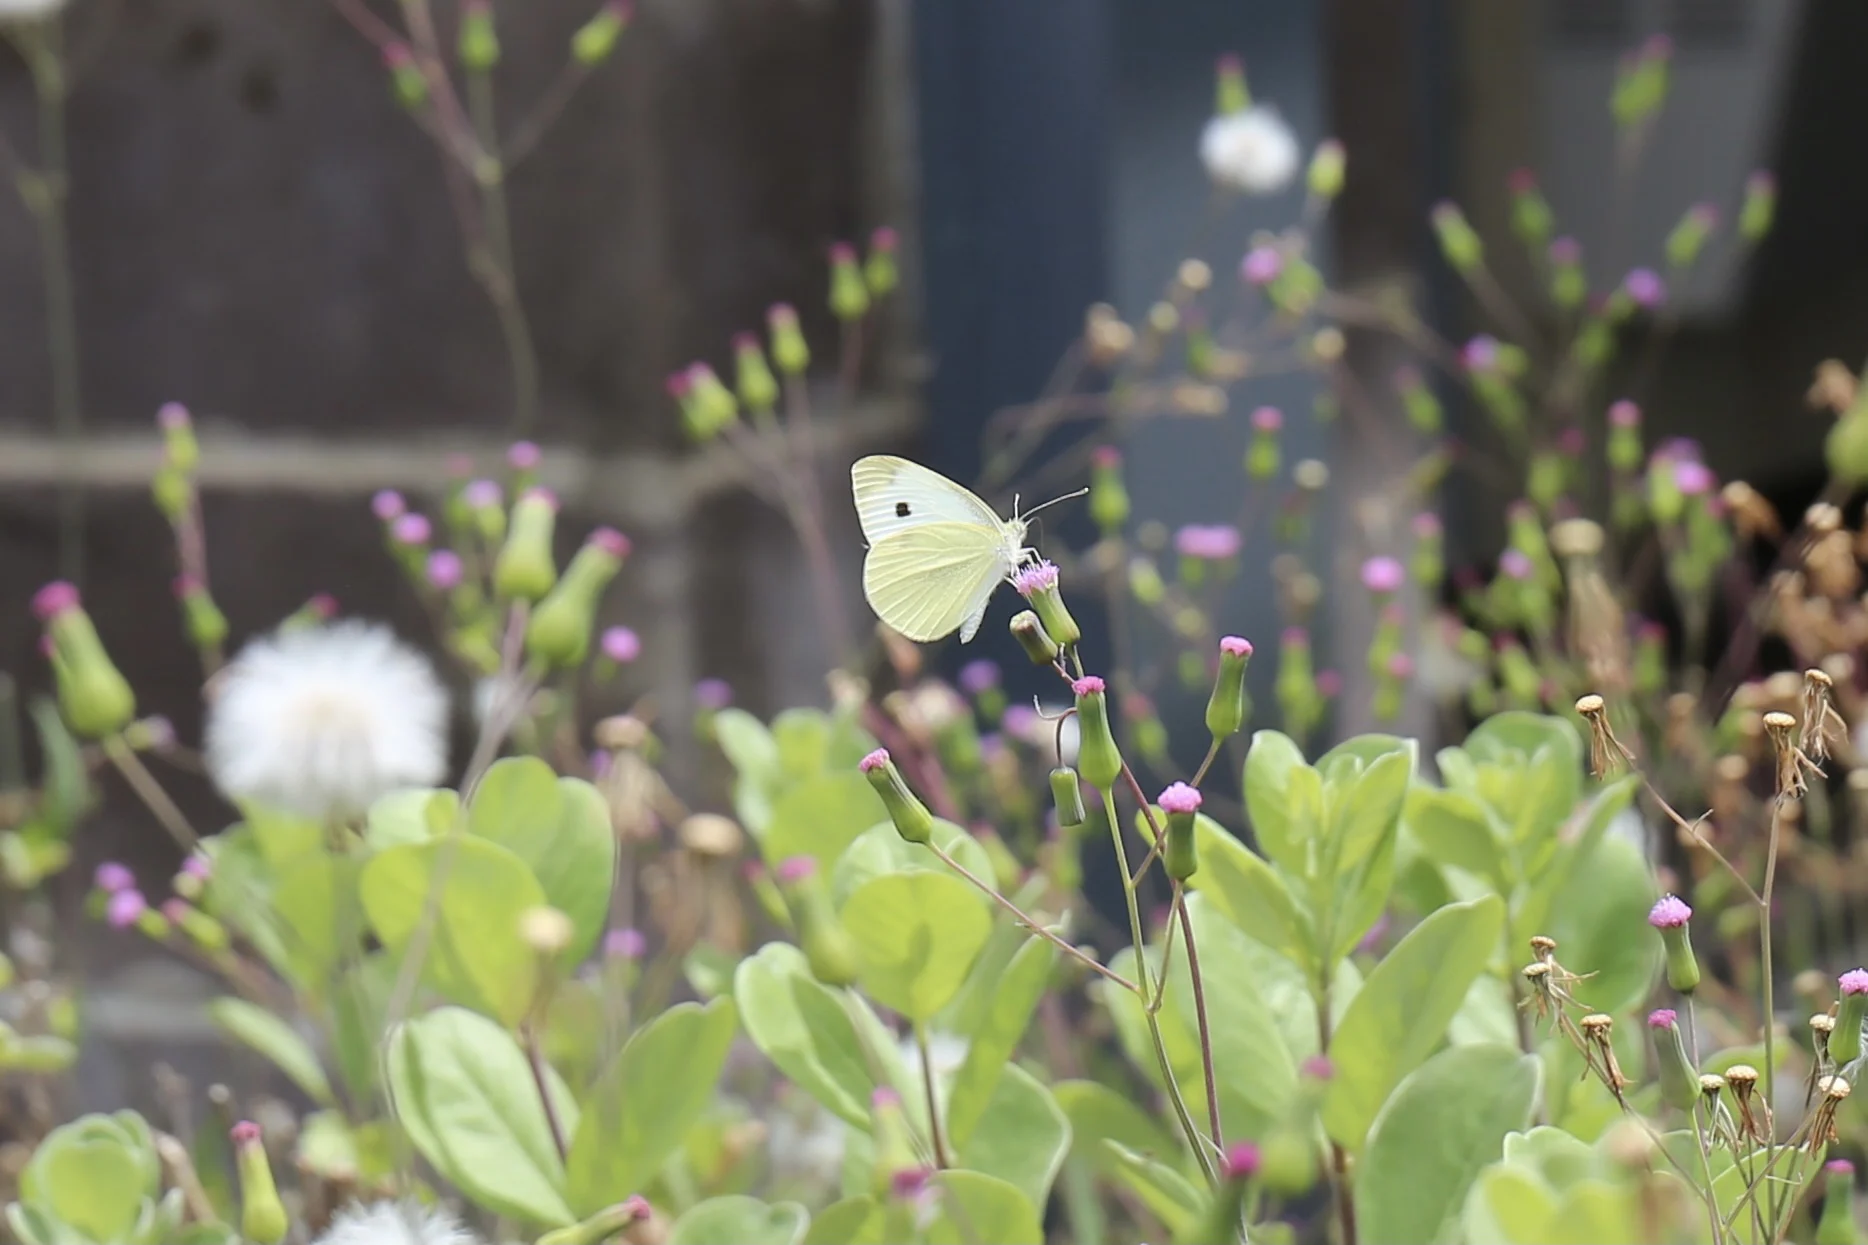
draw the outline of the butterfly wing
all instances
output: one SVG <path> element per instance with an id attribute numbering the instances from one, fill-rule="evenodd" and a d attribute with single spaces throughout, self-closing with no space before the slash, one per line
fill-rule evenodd
<path id="1" fill-rule="evenodd" d="M 978 629 L 993 590 L 1009 572 L 1004 545 L 997 530 L 975 523 L 930 521 L 879 540 L 871 547 L 864 564 L 865 598 L 883 622 L 910 640 L 926 644 L 963 629 L 962 639 L 969 642 Z"/>
<path id="2" fill-rule="evenodd" d="M 1007 525 L 988 504 L 967 489 L 928 468 L 898 457 L 877 455 L 860 458 L 851 468 L 853 494 L 866 543 L 874 546 L 895 535 L 927 524 L 948 523 L 982 526 L 990 530 L 996 542 Z"/>

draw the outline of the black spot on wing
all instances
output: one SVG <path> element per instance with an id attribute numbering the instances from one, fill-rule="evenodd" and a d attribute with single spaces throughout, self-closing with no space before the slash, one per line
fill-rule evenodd
<path id="1" fill-rule="evenodd" d="M 895 506 L 895 513 L 897 517 L 908 518 L 911 512 L 909 503 L 905 501 L 898 501 Z"/>

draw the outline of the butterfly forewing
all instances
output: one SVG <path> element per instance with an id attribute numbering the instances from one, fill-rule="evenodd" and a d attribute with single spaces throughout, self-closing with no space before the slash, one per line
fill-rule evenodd
<path id="1" fill-rule="evenodd" d="M 990 529 L 996 542 L 1008 525 L 978 496 L 936 472 L 899 457 L 878 455 L 858 459 L 851 471 L 854 498 L 865 539 L 872 547 L 897 534 L 930 524 L 943 523 L 981 526 Z"/>
<path id="2" fill-rule="evenodd" d="M 969 623 L 973 631 L 993 590 L 1009 571 L 1004 544 L 996 531 L 978 524 L 935 521 L 875 541 L 863 566 L 865 597 L 883 622 L 910 640 L 923 643 L 938 640 Z"/>

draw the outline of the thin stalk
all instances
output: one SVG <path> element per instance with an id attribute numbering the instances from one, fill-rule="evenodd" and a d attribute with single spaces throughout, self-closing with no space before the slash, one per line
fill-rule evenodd
<path id="1" fill-rule="evenodd" d="M 529 1023 L 522 1028 L 523 1044 L 532 1076 L 555 1147 L 562 1161 L 568 1156 L 568 1144 L 553 1098 L 549 1090 L 548 1067 L 535 1026 Z"/>
<path id="2" fill-rule="evenodd" d="M 499 155 L 495 105 L 490 72 L 484 69 L 470 71 L 467 76 L 468 105 L 483 157 L 472 173 L 480 194 L 487 241 L 480 255 L 483 263 L 482 284 L 495 308 L 512 373 L 514 408 L 513 431 L 516 436 L 530 435 L 537 423 L 539 388 L 538 361 L 530 325 L 518 295 L 503 166 Z"/>
<path id="3" fill-rule="evenodd" d="M 1763 1099 L 1767 1112 L 1775 1119 L 1774 1072 L 1774 1037 L 1775 1021 L 1772 928 L 1772 900 L 1774 895 L 1781 829 L 1781 810 L 1788 793 L 1780 792 L 1772 803 L 1764 881 L 1759 901 L 1759 930 L 1764 1061 L 1763 1074 Z M 1779 1208 L 1777 1189 L 1773 1186 L 1769 1200 L 1769 1219 L 1776 1226 Z"/>
<path id="4" fill-rule="evenodd" d="M 935 1084 L 931 1053 L 925 1025 L 917 1022 L 913 1027 L 915 1039 L 920 1058 L 923 1086 L 928 1114 L 930 1136 L 937 1168 L 944 1170 L 951 1167 L 940 1116 L 940 1107 Z"/>
<path id="5" fill-rule="evenodd" d="M 198 844 L 198 838 L 185 816 L 120 734 L 104 738 L 101 745 L 106 756 L 164 828 L 185 852 L 193 852 Z"/>
<path id="6" fill-rule="evenodd" d="M 1713 1245 L 1722 1245 L 1721 1221 L 1714 1191 L 1714 1179 L 1710 1164 L 1712 1114 L 1703 1094 L 1691 1112 L 1704 1182 L 1702 1193 L 1707 1209 Z M 1706 1118 L 1702 1125 L 1702 1112 Z"/>
<path id="7" fill-rule="evenodd" d="M 1215 738 L 1211 743 L 1205 757 L 1193 776 L 1190 784 L 1196 788 L 1200 786 L 1217 757 L 1222 744 L 1221 739 Z"/>
<path id="8" fill-rule="evenodd" d="M 1357 1245 L 1357 1225 L 1347 1164 L 1347 1156 L 1342 1146 L 1332 1140 L 1331 1145 L 1331 1181 L 1337 1212 L 1340 1241 L 1337 1245 Z M 1331 1042 L 1332 1028 L 1329 984 L 1326 973 L 1320 982 L 1317 994 L 1317 1018 L 1320 1050 L 1328 1052 Z"/>
<path id="9" fill-rule="evenodd" d="M 938 845 L 930 841 L 925 846 L 965 880 L 1004 908 L 1020 925 L 1048 941 L 1071 957 L 1118 986 L 1133 993 L 1139 991 L 1137 985 L 1096 960 L 1040 924 L 1008 898 L 969 870 Z"/>
<path id="10" fill-rule="evenodd" d="M 1207 1008 L 1194 931 L 1186 906 L 1182 901 L 1182 886 L 1178 881 L 1175 886 L 1175 908 L 1178 913 L 1180 926 L 1185 944 L 1197 1020 L 1211 1134 L 1214 1146 L 1224 1152 L 1224 1140 Z"/>
<path id="11" fill-rule="evenodd" d="M 1157 1015 L 1149 1013 L 1144 1005 L 1144 1015 L 1164 1085 L 1179 1124 L 1209 1184 L 1217 1185 L 1217 1176 L 1205 1139 L 1192 1118 L 1173 1072 Z M 1131 935 L 1143 992 L 1152 985 L 1136 888 L 1130 874 L 1128 859 L 1112 785 L 1100 791 L 1122 877 Z"/>

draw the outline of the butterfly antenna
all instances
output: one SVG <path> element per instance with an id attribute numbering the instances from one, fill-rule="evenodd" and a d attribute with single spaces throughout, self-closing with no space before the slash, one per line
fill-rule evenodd
<path id="1" fill-rule="evenodd" d="M 1022 519 L 1028 519 L 1042 510 L 1068 500 L 1087 495 L 1090 490 L 1086 487 L 1052 499 L 1035 507 L 1019 516 Z M 1015 513 L 1017 506 L 1017 500 L 1015 496 Z"/>

